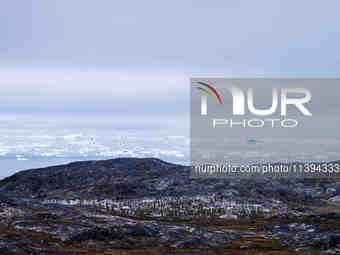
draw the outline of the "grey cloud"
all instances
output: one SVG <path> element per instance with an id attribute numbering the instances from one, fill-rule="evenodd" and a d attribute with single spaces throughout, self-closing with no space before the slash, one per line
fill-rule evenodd
<path id="1" fill-rule="evenodd" d="M 5 36 L 0 53 L 1 58 L 0 62 L 1 66 L 72 67 L 124 68 L 140 70 L 166 68 L 185 70 L 192 72 L 221 72 L 232 67 L 234 72 L 246 72 L 260 70 L 277 75 L 295 75 L 307 74 L 312 75 L 336 73 L 339 67 L 339 55 L 337 48 L 339 41 L 338 29 L 339 25 L 339 17 L 337 11 L 340 7 L 338 1 L 317 2 L 301 1 L 173 1 L 166 2 L 152 1 L 73 1 L 62 0 L 58 1 L 8 1 L 2 5 L 0 12 L 1 26 Z"/>
<path id="2" fill-rule="evenodd" d="M 44 70 L 46 71 L 28 70 L 6 70 L 0 72 L 2 78 L 0 82 L 0 93 L 4 95 L 0 107 L 0 112 L 32 112 L 36 113 L 59 112 L 128 115 L 158 115 L 162 114 L 172 116 L 173 114 L 182 116 L 188 114 L 189 81 L 182 73 L 161 73 L 121 72 L 97 71 L 89 72 Z"/>

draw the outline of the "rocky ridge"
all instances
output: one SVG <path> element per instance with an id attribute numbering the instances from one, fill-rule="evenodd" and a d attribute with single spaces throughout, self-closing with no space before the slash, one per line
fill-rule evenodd
<path id="1" fill-rule="evenodd" d="M 340 181 L 333 179 L 190 179 L 188 167 L 172 164 L 156 159 L 123 158 L 103 161 L 76 162 L 66 165 L 23 171 L 0 181 L 0 254 L 7 254 L 250 254 L 340 254 L 340 205 L 337 198 L 340 194 Z"/>

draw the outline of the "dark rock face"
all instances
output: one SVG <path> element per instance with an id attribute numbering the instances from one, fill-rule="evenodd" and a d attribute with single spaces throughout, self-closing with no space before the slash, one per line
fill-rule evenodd
<path id="1" fill-rule="evenodd" d="M 178 248 L 208 248 L 209 246 L 202 240 L 198 237 L 193 237 L 180 241 L 174 244 L 173 247 Z"/>
<path id="2" fill-rule="evenodd" d="M 176 250 L 183 254 L 196 254 L 193 250 L 203 254 L 265 254 L 284 249 L 284 254 L 297 254 L 296 251 L 303 251 L 307 254 L 340 254 L 340 205 L 338 201 L 340 186 L 337 180 L 325 179 L 190 179 L 189 168 L 155 159 L 120 158 L 110 160 L 77 162 L 66 165 L 23 171 L 0 181 L 0 254 L 111 254 L 117 254 L 121 251 L 137 251 L 130 254 L 176 254 Z M 238 207 L 241 203 L 259 206 L 262 210 L 249 213 L 246 207 L 234 211 L 220 212 L 219 216 L 207 214 L 196 214 L 218 208 L 222 209 Z M 163 215 L 168 209 L 172 213 Z M 144 249 L 146 253 L 139 253 Z"/>
<path id="3" fill-rule="evenodd" d="M 11 196 L 31 198 L 55 198 L 64 199 L 87 198 L 97 199 L 108 198 L 125 198 L 129 199 L 133 198 L 175 196 L 189 196 L 214 194 L 218 197 L 234 199 L 251 199 L 264 201 L 268 199 L 277 199 L 287 203 L 293 203 L 298 201 L 304 205 L 319 206 L 325 205 L 325 201 L 335 196 L 339 187 L 339 182 L 333 180 L 301 179 L 243 179 L 239 180 L 231 179 L 191 179 L 189 175 L 189 167 L 168 163 L 158 159 L 150 158 L 143 159 L 135 158 L 120 158 L 109 160 L 76 162 L 65 165 L 22 171 L 0 181 L 0 192 Z"/>
<path id="4" fill-rule="evenodd" d="M 125 197 L 132 196 L 132 197 L 157 194 L 158 190 L 154 187 L 158 182 L 160 178 L 168 178 L 184 180 L 187 175 L 187 168 L 178 165 L 172 164 L 156 159 L 119 158 L 111 160 L 75 162 L 66 165 L 23 171 L 5 179 L 0 182 L 0 191 L 13 195 L 38 197 L 51 196 L 57 196 L 64 197 L 65 193 L 72 193 L 76 196 L 106 196 L 110 197 L 119 195 Z"/>

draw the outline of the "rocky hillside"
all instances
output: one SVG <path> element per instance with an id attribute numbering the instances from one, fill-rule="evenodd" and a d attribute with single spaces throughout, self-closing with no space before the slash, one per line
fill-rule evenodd
<path id="1" fill-rule="evenodd" d="M 255 179 L 192 179 L 189 175 L 189 167 L 169 163 L 154 158 L 117 158 L 119 159 L 76 162 L 64 165 L 22 171 L 0 181 L 0 193 L 17 197 L 55 199 L 135 199 L 149 197 L 176 197 L 204 195 L 214 195 L 218 197 L 243 200 L 255 200 L 263 202 L 273 198 L 287 203 L 295 202 L 316 205 L 321 205 L 328 199 L 337 200 L 340 193 L 340 181 L 336 179 L 275 179 L 271 178 Z"/>
<path id="2" fill-rule="evenodd" d="M 60 255 L 93 254 L 212 254 L 298 255 L 340 254 L 340 182 L 336 179 L 276 179 L 272 178 L 252 179 L 194 179 L 189 177 L 189 168 L 152 158 L 139 159 L 135 158 L 120 158 L 111 160 L 75 162 L 65 165 L 22 171 L 0 182 L 0 254 L 56 254 Z"/>
<path id="3" fill-rule="evenodd" d="M 28 170 L 19 172 L 5 179 L 0 182 L 0 191 L 13 195 L 33 197 L 54 197 L 58 198 L 73 197 L 93 197 L 102 196 L 111 197 L 118 196 L 131 197 L 157 195 L 162 188 L 169 182 L 174 185 L 183 184 L 188 178 L 188 170 L 186 167 L 165 162 L 158 159 L 149 158 L 145 159 L 131 158 L 120 158 L 111 160 L 75 162 L 66 165 L 54 166 L 45 168 Z"/>

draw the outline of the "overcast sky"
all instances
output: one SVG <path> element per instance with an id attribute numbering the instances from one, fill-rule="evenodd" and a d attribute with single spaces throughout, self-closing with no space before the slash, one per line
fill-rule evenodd
<path id="1" fill-rule="evenodd" d="M 317 1 L 277 1 L 239 1 L 202 1 L 198 0 L 144 1 L 30 0 L 13 0 L 2 2 L 0 10 L 0 113 L 18 113 L 67 112 L 127 115 L 153 114 L 167 116 L 179 116 L 188 114 L 189 78 L 193 76 L 217 77 L 263 77 L 334 77 L 339 76 L 340 64 L 340 15 L 340 1 Z"/>
<path id="2" fill-rule="evenodd" d="M 90 155 L 108 155 L 113 157 L 118 150 L 131 150 L 134 154 L 121 154 L 127 156 L 146 156 L 139 152 L 152 151 L 150 155 L 168 160 L 189 160 L 189 90 L 191 77 L 339 77 L 340 63 L 340 0 L 313 1 L 309 0 L 170 0 L 166 1 L 152 0 L 6 0 L 0 4 L 0 158 L 13 157 L 24 165 L 6 165 L 2 159 L 2 170 L 43 166 L 32 158 L 46 155 L 71 157 L 86 152 Z M 331 160 L 340 158 L 340 138 L 336 128 L 340 125 L 340 120 L 338 116 L 340 87 L 334 85 L 331 91 L 319 89 L 313 95 L 311 106 L 313 123 L 297 134 L 288 133 L 282 139 L 269 132 L 262 137 L 251 133 L 260 142 L 255 148 L 248 144 L 244 133 L 235 135 L 230 142 L 230 157 L 254 158 L 254 151 L 267 160 L 285 159 L 291 155 L 300 160 L 310 159 Z M 61 163 L 48 161 L 44 166 Z M 268 90 L 261 95 L 267 100 Z M 299 139 L 302 133 L 307 138 Z M 33 160 L 22 161 L 23 157 Z"/>

